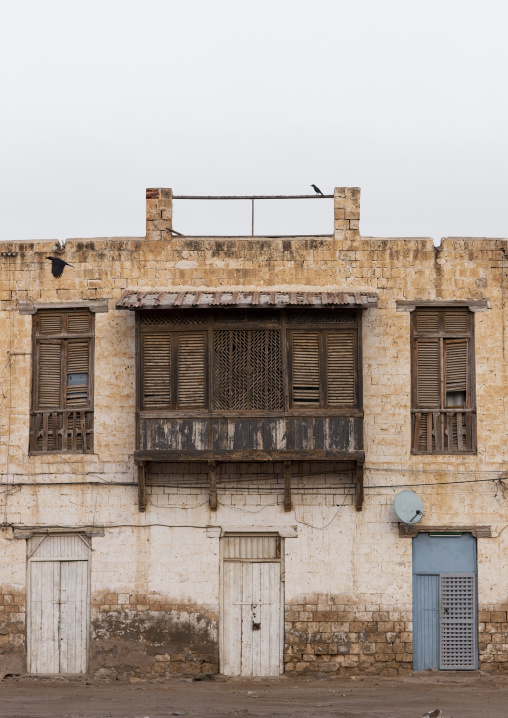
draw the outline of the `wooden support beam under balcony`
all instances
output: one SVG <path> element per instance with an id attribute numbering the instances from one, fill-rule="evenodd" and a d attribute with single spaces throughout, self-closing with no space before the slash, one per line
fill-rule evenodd
<path id="1" fill-rule="evenodd" d="M 146 462 L 142 462 L 138 467 L 138 503 L 140 512 L 145 512 L 147 504 L 146 478 L 147 471 L 148 471 Z"/>
<path id="2" fill-rule="evenodd" d="M 291 485 L 291 474 L 292 468 L 291 461 L 284 461 L 284 508 L 285 512 L 289 512 L 292 508 Z"/>
<path id="3" fill-rule="evenodd" d="M 170 462 L 175 461 L 228 461 L 232 462 L 253 461 L 350 461 L 365 461 L 365 451 L 335 451 L 320 449 L 296 450 L 244 450 L 240 451 L 230 450 L 199 450 L 191 449 L 187 450 L 177 449 L 152 449 L 148 450 L 136 450 L 133 456 L 137 462 L 146 461 Z"/>
<path id="4" fill-rule="evenodd" d="M 208 462 L 210 487 L 209 492 L 209 506 L 212 511 L 217 511 L 218 506 L 217 491 L 217 482 L 216 478 L 217 466 L 217 462 L 213 461 Z"/>
<path id="5" fill-rule="evenodd" d="M 355 496 L 355 506 L 357 511 L 362 511 L 363 507 L 364 495 L 364 463 L 358 460 L 357 465 L 356 487 Z"/>

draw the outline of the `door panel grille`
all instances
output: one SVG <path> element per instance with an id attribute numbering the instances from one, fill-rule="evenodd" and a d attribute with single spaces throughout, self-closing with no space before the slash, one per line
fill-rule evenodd
<path id="1" fill-rule="evenodd" d="M 473 671 L 476 667 L 476 611 L 475 574 L 440 574 L 440 668 L 450 670 L 469 669 Z"/>

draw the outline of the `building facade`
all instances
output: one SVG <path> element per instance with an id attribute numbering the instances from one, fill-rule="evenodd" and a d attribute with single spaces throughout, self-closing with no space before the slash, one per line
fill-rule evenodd
<path id="1" fill-rule="evenodd" d="M 506 239 L 447 238 L 436 248 L 431 239 L 361 237 L 358 188 L 337 188 L 333 195 L 334 231 L 330 235 L 291 237 L 185 237 L 172 232 L 174 195 L 167 189 L 147 189 L 147 236 L 69 240 L 59 255 L 51 242 L 4 242 L 0 254 L 0 468 L 0 674 L 86 673 L 101 678 L 156 678 L 216 671 L 228 675 L 275 675 L 312 672 L 393 675 L 426 668 L 508 670 L 507 477 L 507 311 L 504 286 Z M 412 489 L 424 503 L 422 520 L 404 525 L 393 510 L 396 495 Z M 72 265 L 55 279 L 46 256 L 58 256 Z"/>

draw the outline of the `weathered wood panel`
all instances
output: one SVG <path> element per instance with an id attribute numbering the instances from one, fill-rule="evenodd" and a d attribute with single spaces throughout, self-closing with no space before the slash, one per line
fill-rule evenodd
<path id="1" fill-rule="evenodd" d="M 209 418 L 140 418 L 139 451 L 200 451 L 233 452 L 252 451 L 275 452 L 287 450 L 304 451 L 326 451 L 352 453 L 362 450 L 362 421 L 361 417 L 336 416 L 302 416 L 298 417 L 267 417 L 249 418 L 245 417 Z"/>
<path id="2" fill-rule="evenodd" d="M 212 449 L 217 450 L 231 450 L 235 451 L 250 450 L 260 450 L 269 451 L 287 448 L 286 443 L 286 431 L 285 418 L 238 418 L 213 420 L 212 441 Z"/>
<path id="3" fill-rule="evenodd" d="M 90 548 L 86 540 L 78 535 L 65 535 L 43 536 L 37 535 L 28 540 L 28 568 L 29 582 L 28 621 L 28 643 L 27 660 L 29 673 L 85 673 L 87 669 L 89 596 L 88 567 Z"/>
<path id="4" fill-rule="evenodd" d="M 140 438 L 139 445 L 140 449 L 157 450 L 206 450 L 208 446 L 208 419 L 141 419 L 140 424 Z"/>
<path id="5" fill-rule="evenodd" d="M 305 417 L 290 417 L 291 426 L 289 433 L 291 439 L 289 448 L 299 450 L 319 450 L 352 452 L 361 450 L 361 429 L 362 419 L 358 417 L 337 416 Z"/>
<path id="6" fill-rule="evenodd" d="M 245 537 L 238 540 L 244 544 L 249 544 L 249 539 L 256 544 L 253 549 L 239 555 L 237 560 L 231 560 L 228 555 L 224 556 L 222 577 L 223 585 L 223 628 L 221 661 L 222 671 L 225 675 L 260 676 L 278 676 L 282 669 L 281 640 L 282 620 L 281 622 L 282 595 L 280 555 L 272 550 L 273 559 L 264 561 L 259 558 L 256 549 L 260 543 L 273 544 L 279 539 L 268 537 L 261 540 L 257 537 Z M 256 556 L 255 561 L 249 556 Z"/>

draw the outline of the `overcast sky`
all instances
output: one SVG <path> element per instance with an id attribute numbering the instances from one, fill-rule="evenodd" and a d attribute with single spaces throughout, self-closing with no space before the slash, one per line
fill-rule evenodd
<path id="1" fill-rule="evenodd" d="M 173 187 L 175 194 L 308 194 L 312 182 L 329 194 L 335 185 L 362 187 L 361 233 L 370 236 L 508 236 L 507 200 L 508 180 L 508 3 L 504 0 L 290 0 L 248 2 L 220 0 L 0 0 L 0 239 L 17 239 L 144 235 L 145 187 Z M 333 209 L 328 201 L 260 202 L 256 208 L 256 233 L 331 233 Z M 174 228 L 187 234 L 250 234 L 250 206 L 245 202 L 191 203 L 175 203 Z"/>

